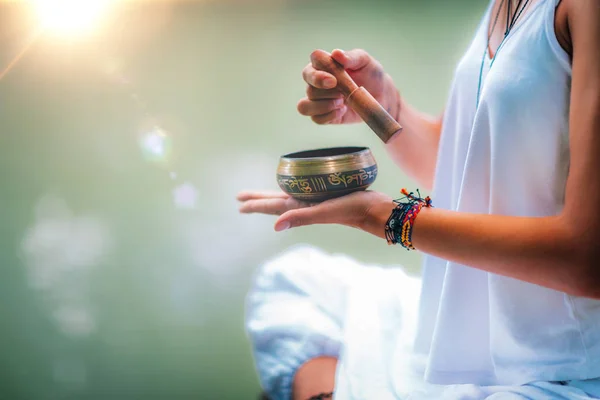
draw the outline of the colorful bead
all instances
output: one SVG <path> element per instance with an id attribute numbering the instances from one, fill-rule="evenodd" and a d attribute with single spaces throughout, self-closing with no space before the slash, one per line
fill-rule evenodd
<path id="1" fill-rule="evenodd" d="M 422 198 L 418 189 L 416 197 L 413 192 L 409 192 L 404 188 L 400 191 L 405 197 L 393 201 L 396 205 L 389 218 L 385 227 L 385 237 L 390 245 L 399 243 L 408 250 L 413 250 L 415 249 L 412 243 L 412 229 L 417 216 L 423 207 L 432 207 L 432 201 L 429 196 Z"/>

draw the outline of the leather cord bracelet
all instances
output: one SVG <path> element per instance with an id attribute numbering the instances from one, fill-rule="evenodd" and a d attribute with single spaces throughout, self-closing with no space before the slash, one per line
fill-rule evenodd
<path id="1" fill-rule="evenodd" d="M 413 192 L 408 192 L 405 188 L 400 191 L 405 197 L 393 201 L 396 205 L 391 214 L 385 226 L 385 234 L 388 244 L 392 245 L 399 244 L 407 250 L 413 250 L 415 249 L 412 243 L 412 230 L 417 216 L 423 207 L 432 207 L 432 202 L 429 196 L 422 198 L 418 188 L 416 196 Z"/>

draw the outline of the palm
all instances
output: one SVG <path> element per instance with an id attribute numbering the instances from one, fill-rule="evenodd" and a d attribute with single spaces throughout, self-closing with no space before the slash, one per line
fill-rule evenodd
<path id="1" fill-rule="evenodd" d="M 337 198 L 329 200 L 316 204 L 295 200 L 283 192 L 251 192 L 241 193 L 237 199 L 242 203 L 239 210 L 243 213 L 259 213 L 280 216 L 293 211 L 302 209 L 302 217 L 310 224 L 339 224 L 356 227 L 360 225 L 373 205 L 382 202 L 390 203 L 391 199 L 381 193 L 370 191 L 361 191 Z"/>

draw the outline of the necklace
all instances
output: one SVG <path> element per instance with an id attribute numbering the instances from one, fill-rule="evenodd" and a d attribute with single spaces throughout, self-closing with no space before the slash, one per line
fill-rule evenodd
<path id="1" fill-rule="evenodd" d="M 526 8 L 530 1 L 531 0 L 519 0 L 515 8 L 515 13 L 511 17 L 512 5 L 512 0 L 508 0 L 507 9 L 506 29 L 503 38 L 494 55 L 490 63 L 490 69 L 493 65 L 497 56 L 517 21 Z M 498 22 L 505 0 L 501 0 L 500 4 L 496 13 L 491 29 L 488 33 L 487 39 L 481 62 L 479 74 L 477 95 L 476 102 L 476 108 L 478 107 L 481 93 L 483 76 L 483 70 L 488 53 L 492 35 Z"/>

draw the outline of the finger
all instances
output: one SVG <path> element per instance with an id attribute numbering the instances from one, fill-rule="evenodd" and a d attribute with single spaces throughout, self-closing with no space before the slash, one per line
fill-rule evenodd
<path id="1" fill-rule="evenodd" d="M 279 191 L 242 191 L 237 195 L 236 199 L 239 201 L 244 201 L 257 199 L 280 198 L 286 199 L 289 197 L 286 193 Z"/>
<path id="2" fill-rule="evenodd" d="M 287 202 L 286 204 L 287 199 L 283 198 L 268 198 L 266 199 L 256 199 L 244 201 L 240 206 L 239 211 L 244 214 L 249 214 L 258 213 L 272 215 L 280 215 L 288 211 Z"/>
<path id="3" fill-rule="evenodd" d="M 330 54 L 334 59 L 345 67 L 345 69 L 353 71 L 354 70 L 358 70 L 364 68 L 368 66 L 373 62 L 373 58 L 365 51 L 360 49 L 351 50 L 346 52 L 342 50 L 336 49 Z"/>
<path id="4" fill-rule="evenodd" d="M 335 89 L 323 89 L 317 88 L 313 86 L 308 85 L 306 92 L 308 99 L 312 100 L 335 99 L 339 98 L 343 98 L 343 94 L 339 90 Z"/>
<path id="5" fill-rule="evenodd" d="M 314 116 L 323 115 L 341 108 L 344 106 L 344 100 L 343 98 L 332 100 L 318 100 L 312 101 L 305 98 L 299 101 L 297 105 L 298 112 L 302 115 L 307 116 Z"/>
<path id="6" fill-rule="evenodd" d="M 310 64 L 303 69 L 302 74 L 304 81 L 308 84 L 315 87 L 323 89 L 332 89 L 337 86 L 337 82 L 336 78 L 332 75 L 326 72 L 317 70 Z"/>
<path id="7" fill-rule="evenodd" d="M 340 121 L 347 112 L 347 106 L 344 105 L 340 108 L 322 115 L 313 116 L 311 117 L 312 121 L 318 124 L 322 125 L 326 124 L 330 124 L 335 121 Z"/>
<path id="8" fill-rule="evenodd" d="M 340 209 L 333 208 L 331 202 L 326 202 L 310 207 L 298 209 L 285 212 L 278 219 L 275 224 L 275 230 L 278 232 L 292 228 L 317 224 L 324 224 L 343 223 L 343 214 L 339 213 Z"/>

